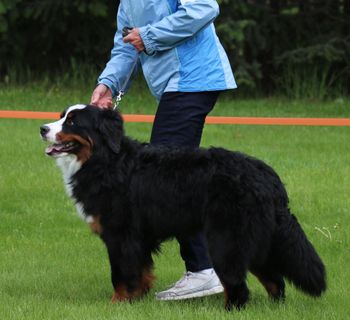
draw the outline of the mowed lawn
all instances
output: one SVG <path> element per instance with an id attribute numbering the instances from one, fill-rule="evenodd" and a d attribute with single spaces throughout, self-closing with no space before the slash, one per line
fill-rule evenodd
<path id="1" fill-rule="evenodd" d="M 206 125 L 202 146 L 218 146 L 241 151 L 262 159 L 276 169 L 285 184 L 290 196 L 290 207 L 327 266 L 328 290 L 320 299 L 310 298 L 288 284 L 286 303 L 278 304 L 269 301 L 263 288 L 253 276 L 247 277 L 252 298 L 244 311 L 227 313 L 223 308 L 223 295 L 188 301 L 162 302 L 154 300 L 154 293 L 167 287 L 181 276 L 184 270 L 176 242 L 171 240 L 163 245 L 163 253 L 155 258 L 155 272 L 157 279 L 154 288 L 145 299 L 131 303 L 109 303 L 112 292 L 108 259 L 104 245 L 77 216 L 73 205 L 65 193 L 60 174 L 53 160 L 44 155 L 45 143 L 39 139 L 39 127 L 44 121 L 0 119 L 0 319 L 251 319 L 350 319 L 350 161 L 350 127 L 254 126 Z M 226 99 L 221 99 L 214 113 L 218 115 L 245 116 L 285 116 L 350 117 L 350 102 L 340 100 L 333 102 L 290 102 L 278 99 L 249 100 L 239 101 Z M 50 111 L 60 111 L 69 104 L 88 101 L 89 90 L 64 90 L 55 88 L 48 90 L 35 87 L 30 89 L 20 88 L 0 88 L 0 109 L 18 109 Z M 135 90 L 124 101 L 122 107 L 125 113 L 154 113 L 155 103 L 148 95 Z M 151 125 L 127 123 L 126 134 L 146 142 L 150 135 Z"/>

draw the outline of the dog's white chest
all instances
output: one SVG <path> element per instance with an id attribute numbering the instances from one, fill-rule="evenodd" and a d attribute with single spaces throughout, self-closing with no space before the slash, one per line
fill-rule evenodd
<path id="1" fill-rule="evenodd" d="M 74 155 L 70 155 L 70 156 L 59 158 L 56 159 L 56 162 L 62 172 L 66 191 L 69 196 L 73 199 L 76 200 L 73 196 L 73 190 L 72 177 L 81 167 L 81 163 L 76 159 L 78 158 Z M 78 214 L 81 219 L 88 223 L 90 223 L 94 220 L 92 216 L 87 215 L 84 211 L 83 206 L 80 202 L 76 202 L 76 209 Z"/>

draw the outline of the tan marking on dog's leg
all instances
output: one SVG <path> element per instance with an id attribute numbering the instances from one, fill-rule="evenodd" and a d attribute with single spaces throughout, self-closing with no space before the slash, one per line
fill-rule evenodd
<path id="1" fill-rule="evenodd" d="M 225 310 L 230 310 L 231 306 L 231 302 L 230 304 L 229 299 L 227 289 L 224 284 L 222 284 L 224 289 L 224 306 Z"/>
<path id="2" fill-rule="evenodd" d="M 261 284 L 262 284 L 269 295 L 269 296 L 274 297 L 278 295 L 279 293 L 279 289 L 277 284 L 273 282 L 265 280 L 261 275 L 257 273 L 253 273 L 257 278 Z"/>
<path id="3" fill-rule="evenodd" d="M 100 223 L 100 216 L 94 216 L 93 219 L 93 221 L 89 223 L 90 227 L 92 232 L 96 234 L 101 235 L 103 230 L 102 225 Z"/>
<path id="4" fill-rule="evenodd" d="M 117 301 L 124 301 L 137 299 L 141 298 L 153 287 L 153 283 L 155 279 L 155 277 L 150 269 L 145 269 L 142 274 L 142 278 L 141 279 L 138 287 L 131 291 L 128 291 L 126 286 L 124 285 L 117 286 L 111 300 L 112 302 L 113 303 Z"/>
<path id="5" fill-rule="evenodd" d="M 125 301 L 130 300 L 130 297 L 127 289 L 125 285 L 120 285 L 115 288 L 115 291 L 112 297 L 111 302 L 113 303 L 117 301 Z"/>
<path id="6" fill-rule="evenodd" d="M 139 287 L 144 294 L 148 292 L 153 286 L 154 280 L 155 282 L 155 277 L 151 269 L 144 269 L 143 271 L 141 283 L 140 288 Z"/>

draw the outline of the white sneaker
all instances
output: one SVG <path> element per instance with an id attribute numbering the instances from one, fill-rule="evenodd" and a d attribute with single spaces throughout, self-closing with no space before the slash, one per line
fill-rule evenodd
<path id="1" fill-rule="evenodd" d="M 176 282 L 174 286 L 167 290 L 156 293 L 156 299 L 165 301 L 172 300 L 178 300 L 194 298 L 206 296 L 215 294 L 223 292 L 223 288 L 218 277 L 213 269 L 207 270 L 199 272 L 186 272 L 180 280 Z"/>

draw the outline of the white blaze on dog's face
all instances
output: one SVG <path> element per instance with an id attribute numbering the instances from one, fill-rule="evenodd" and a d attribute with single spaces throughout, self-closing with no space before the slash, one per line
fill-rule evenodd
<path id="1" fill-rule="evenodd" d="M 92 151 L 92 140 L 87 136 L 83 130 L 83 127 L 77 122 L 82 122 L 82 119 L 76 121 L 78 114 L 78 112 L 83 110 L 88 106 L 84 105 L 75 105 L 70 107 L 61 115 L 61 119 L 55 122 L 43 125 L 40 129 L 42 138 L 47 141 L 53 143 L 53 144 L 46 148 L 46 154 L 55 158 L 60 158 L 70 156 L 74 156 L 81 164 L 87 160 L 90 156 Z"/>
<path id="2" fill-rule="evenodd" d="M 46 127 L 50 130 L 46 133 L 45 140 L 46 140 L 53 143 L 58 143 L 57 138 L 57 134 L 61 132 L 63 128 L 63 124 L 66 122 L 67 118 L 70 114 L 71 111 L 77 110 L 81 110 L 87 107 L 85 106 L 87 105 L 76 105 L 69 107 L 65 112 L 64 116 L 59 120 L 55 122 L 47 124 L 46 124 L 42 127 Z"/>

